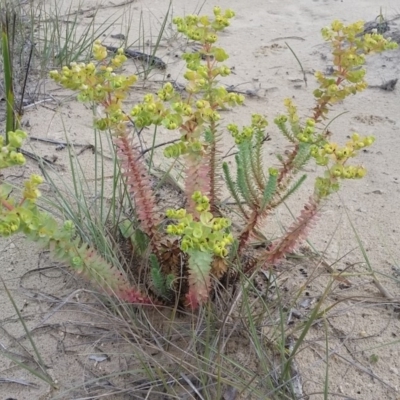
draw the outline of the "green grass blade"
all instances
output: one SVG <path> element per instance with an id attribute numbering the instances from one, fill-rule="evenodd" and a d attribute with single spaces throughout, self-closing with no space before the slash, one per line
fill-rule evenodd
<path id="1" fill-rule="evenodd" d="M 47 373 L 45 368 L 45 364 L 41 357 L 39 352 L 27 326 L 26 325 L 23 317 L 11 294 L 2 277 L 0 277 L 8 297 L 14 308 L 22 325 L 28 339 L 36 356 L 36 361 L 38 365 L 43 372 L 43 374 L 41 374 L 22 363 L 14 359 L 15 362 L 22 367 L 28 370 L 36 376 L 50 384 L 51 386 L 56 387 L 56 386 L 50 377 Z"/>
<path id="2" fill-rule="evenodd" d="M 285 44 L 289 49 L 297 61 L 301 69 L 303 75 L 303 79 L 305 83 L 306 88 L 307 86 L 307 80 L 306 73 L 302 65 L 302 64 L 297 56 L 293 50 L 286 41 Z"/>
<path id="3" fill-rule="evenodd" d="M 7 30 L 7 26 L 3 21 L 2 26 L 2 53 L 4 74 L 4 78 L 6 101 L 6 120 L 5 143 L 8 144 L 8 132 L 14 131 L 15 127 L 14 100 L 13 86 L 12 67 L 12 63 L 10 55 L 9 42 L 8 34 Z"/>

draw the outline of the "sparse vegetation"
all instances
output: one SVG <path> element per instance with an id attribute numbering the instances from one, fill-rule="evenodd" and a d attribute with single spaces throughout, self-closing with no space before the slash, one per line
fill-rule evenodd
<path id="1" fill-rule="evenodd" d="M 80 62 L 67 58 L 69 51 L 62 51 L 63 69 L 50 72 L 51 78 L 60 85 L 75 92 L 79 101 L 90 105 L 94 113 L 94 135 L 105 135 L 113 152 L 114 170 L 111 205 L 108 211 L 103 209 L 91 220 L 88 205 L 82 200 L 83 218 L 64 197 L 58 200 L 58 208 L 66 218 L 63 222 L 42 207 L 39 188 L 44 179 L 35 173 L 25 183 L 18 197 L 8 182 L 2 181 L 0 188 L 0 236 L 7 237 L 20 233 L 49 250 L 54 256 L 101 289 L 113 317 L 127 318 L 138 323 L 129 304 L 169 308 L 168 320 L 173 324 L 178 308 L 186 317 L 206 322 L 206 327 L 197 338 L 198 329 L 181 334 L 186 339 L 192 337 L 194 344 L 189 361 L 180 353 L 183 369 L 191 373 L 197 364 L 198 378 L 205 390 L 199 398 L 219 398 L 230 389 L 237 394 L 253 393 L 256 398 L 296 398 L 293 380 L 294 358 L 314 321 L 323 317 L 328 309 L 322 306 L 330 284 L 307 320 L 298 327 L 298 341 L 288 349 L 288 337 L 283 326 L 271 330 L 268 344 L 259 339 L 262 316 L 271 312 L 272 307 L 260 296 L 256 299 L 259 314 L 255 313 L 250 294 L 257 291 L 251 278 L 261 269 L 272 276 L 272 268 L 294 252 L 317 222 L 321 204 L 341 187 L 343 181 L 363 178 L 367 172 L 363 166 L 350 164 L 351 159 L 374 142 L 374 137 L 353 132 L 346 144 L 339 145 L 325 123 L 334 104 L 366 88 L 364 62 L 369 54 L 394 49 L 396 44 L 376 33 L 363 34 L 363 22 L 346 25 L 338 21 L 322 30 L 322 36 L 331 46 L 334 59 L 333 75 L 316 72 L 318 87 L 313 93 L 315 105 L 310 115 L 302 120 L 292 99 L 285 99 L 286 113 L 275 117 L 274 123 L 290 145 L 290 151 L 276 155 L 279 165 L 265 167 L 262 153 L 268 138 L 266 131 L 269 122 L 263 115 L 252 114 L 249 126 L 240 127 L 229 120 L 224 122 L 220 110 L 243 105 L 245 97 L 229 91 L 219 81 L 230 74 L 230 68 L 224 64 L 229 55 L 218 45 L 218 33 L 228 27 L 235 12 L 215 7 L 213 17 L 192 15 L 173 19 L 178 31 L 201 46 L 197 53 L 184 53 L 186 92 L 180 94 L 169 81 L 155 94 L 146 94 L 141 102 L 126 110 L 123 103 L 139 78 L 135 75 L 125 75 L 120 71 L 127 59 L 123 48 L 111 55 L 99 40 L 93 43 L 93 61 Z M 183 205 L 161 213 L 156 203 L 157 186 L 152 183 L 152 160 L 147 159 L 139 147 L 139 130 L 153 127 L 155 136 L 158 127 L 180 132 L 180 139 L 164 148 L 164 158 L 184 166 Z M 302 172 L 306 163 L 314 163 L 322 170 L 299 215 L 280 238 L 265 240 L 261 249 L 255 249 L 252 241 L 274 211 L 293 195 L 307 178 Z M 232 329 L 242 323 L 251 339 L 254 353 L 268 377 L 266 384 L 224 354 L 226 325 Z M 26 160 L 19 150 L 27 136 L 20 128 L 15 109 L 9 106 L 7 110 L 7 130 L 1 140 L 0 169 L 21 166 Z M 236 145 L 235 169 L 222 160 L 220 137 L 228 133 Z M 173 373 L 161 369 L 156 372 L 149 368 L 149 380 L 167 391 L 171 388 L 163 381 Z M 287 313 L 277 293 L 273 313 L 280 315 L 280 325 Z M 234 204 L 227 212 L 221 203 L 222 191 L 229 192 Z M 272 362 L 265 360 L 266 353 L 280 356 L 280 363 L 270 372 Z M 7 35 L 3 32 L 3 66 L 9 65 L 7 50 Z M 176 344 L 167 334 L 161 338 L 163 350 Z M 12 75 L 5 73 L 7 93 L 12 94 Z M 140 332 L 156 332 L 141 321 Z M 229 374 L 229 368 L 239 371 L 239 379 Z M 238 303 L 238 317 L 236 323 L 233 310 Z M 375 364 L 379 359 L 374 353 L 369 360 Z M 45 174 L 59 195 L 61 191 Z M 80 168 L 71 158 L 72 169 Z M 326 399 L 329 391 L 327 385 L 324 394 Z"/>

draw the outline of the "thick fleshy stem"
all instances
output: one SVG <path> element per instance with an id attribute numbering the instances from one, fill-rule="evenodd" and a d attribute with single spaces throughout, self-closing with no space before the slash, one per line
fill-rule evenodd
<path id="1" fill-rule="evenodd" d="M 211 211 L 214 215 L 217 211 L 217 206 L 220 188 L 219 185 L 220 177 L 218 177 L 218 171 L 222 164 L 217 144 L 218 142 L 218 136 L 216 124 L 212 121 L 210 125 L 210 131 L 212 135 L 212 139 L 209 150 L 208 159 L 209 162 L 207 166 L 208 168 L 210 193 L 209 194 Z"/>
<path id="2" fill-rule="evenodd" d="M 199 305 L 204 303 L 208 298 L 211 286 L 211 278 L 210 276 L 211 264 L 213 256 L 211 253 L 199 250 L 188 251 L 189 257 L 189 264 L 188 262 L 189 274 L 188 281 L 189 285 L 189 289 L 186 295 L 186 305 L 190 307 L 192 310 L 197 309 Z"/>
<path id="3" fill-rule="evenodd" d="M 196 209 L 196 202 L 192 199 L 192 195 L 197 191 L 201 193 L 206 196 L 209 196 L 210 192 L 210 184 L 209 179 L 210 167 L 209 163 L 205 162 L 206 159 L 200 154 L 196 153 L 191 153 L 185 156 L 186 166 L 186 172 L 185 191 L 186 197 L 188 201 L 187 209 L 188 213 L 190 213 L 196 216 L 198 215 L 198 211 Z"/>
<path id="4" fill-rule="evenodd" d="M 76 273 L 84 277 L 93 284 L 95 284 L 107 293 L 115 296 L 121 300 L 129 303 L 138 304 L 150 305 L 155 303 L 152 299 L 142 294 L 138 289 L 131 286 L 125 276 L 98 254 L 94 248 L 90 247 L 83 243 L 79 243 L 79 240 L 74 240 L 71 242 L 51 239 L 48 245 L 51 252 L 59 259 L 68 263 Z M 78 264 L 74 265 L 74 260 L 79 260 Z"/>
<path id="5" fill-rule="evenodd" d="M 278 240 L 274 243 L 271 246 L 265 254 L 265 266 L 267 267 L 281 260 L 287 254 L 294 251 L 300 241 L 308 235 L 309 231 L 315 224 L 318 217 L 318 212 L 319 200 L 316 196 L 311 196 L 308 203 L 304 207 L 300 215 L 297 219 L 287 231 L 283 238 Z"/>
<path id="6" fill-rule="evenodd" d="M 153 240 L 157 235 L 160 219 L 157 215 L 156 210 L 156 203 L 154 193 L 151 184 L 150 177 L 142 156 L 139 151 L 134 145 L 128 134 L 123 134 L 114 139 L 117 149 L 117 151 L 123 170 L 123 174 L 126 179 L 129 191 L 135 203 L 136 210 L 141 229 Z"/>

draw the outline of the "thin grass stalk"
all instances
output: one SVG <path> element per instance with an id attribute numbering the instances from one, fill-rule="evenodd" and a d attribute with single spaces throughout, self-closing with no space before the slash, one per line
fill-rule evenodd
<path id="1" fill-rule="evenodd" d="M 329 348 L 328 331 L 327 321 L 325 315 L 323 319 L 324 324 L 325 336 L 325 346 L 326 358 L 325 362 L 326 366 L 325 376 L 324 389 L 324 400 L 329 400 L 328 396 L 329 392 L 329 356 L 330 352 Z"/>
<path id="2" fill-rule="evenodd" d="M 153 135 L 152 143 L 151 147 L 148 169 L 149 167 L 149 173 L 151 173 L 151 169 L 153 165 L 153 160 L 154 156 L 156 139 L 157 135 L 157 125 L 155 125 Z"/>
<path id="3" fill-rule="evenodd" d="M 89 24 L 79 36 L 77 32 L 79 25 L 79 14 L 72 11 L 71 5 L 66 15 L 61 15 L 60 10 L 60 3 L 55 0 L 53 8 L 51 5 L 48 12 L 44 6 L 38 10 L 31 10 L 31 26 L 38 24 L 42 27 L 38 33 L 31 31 L 31 41 L 37 43 L 37 57 L 40 61 L 40 71 L 47 73 L 49 67 L 62 66 L 67 65 L 74 61 L 81 61 L 88 58 L 93 42 L 102 38 L 106 31 L 117 22 L 118 18 L 113 18 L 114 14 L 109 16 L 96 27 L 96 21 L 97 9 Z M 64 25 L 61 21 L 65 21 Z"/>
<path id="4" fill-rule="evenodd" d="M 41 380 L 47 383 L 55 389 L 59 388 L 46 376 L 40 373 L 36 370 L 32 368 L 27 364 L 18 360 L 18 359 L 8 354 L 5 351 L 0 354 L 2 354 L 7 358 L 23 369 L 27 370 L 31 375 L 35 376 Z"/>
<path id="5" fill-rule="evenodd" d="M 291 53 L 292 53 L 299 65 L 303 75 L 303 79 L 306 87 L 307 87 L 307 78 L 306 73 L 303 67 L 301 62 L 294 51 L 293 50 L 286 41 L 285 44 L 289 49 Z"/>
<path id="6" fill-rule="evenodd" d="M 5 140 L 5 144 L 8 145 L 8 132 L 15 130 L 15 122 L 14 103 L 13 80 L 12 67 L 12 63 L 9 45 L 8 28 L 8 12 L 6 9 L 6 21 L 2 21 L 2 55 L 3 61 L 4 77 L 6 104 L 6 121 Z"/>
<path id="7" fill-rule="evenodd" d="M 373 269 L 367 253 L 365 248 L 357 231 L 350 217 L 348 210 L 345 207 L 346 214 L 351 227 L 355 236 L 361 252 L 366 263 L 367 267 L 375 285 L 383 296 L 389 299 L 393 299 L 393 296 L 384 288 L 379 280 L 376 275 Z"/>
<path id="8" fill-rule="evenodd" d="M 42 374 L 34 370 L 23 363 L 11 357 L 6 354 L 7 357 L 11 359 L 23 368 L 28 370 L 31 373 L 46 382 L 54 388 L 58 388 L 56 385 L 48 374 L 46 370 L 46 365 L 43 360 L 38 350 L 30 332 L 21 313 L 12 296 L 2 277 L 0 276 L 3 285 L 9 299 L 12 304 L 22 325 L 26 335 L 29 341 L 36 356 L 36 362 L 42 372 Z"/>
<path id="9" fill-rule="evenodd" d="M 286 361 L 285 367 L 282 372 L 282 380 L 285 381 L 290 379 L 289 373 L 290 375 L 291 364 L 298 351 L 311 327 L 319 317 L 319 311 L 322 305 L 327 297 L 334 282 L 332 279 L 328 284 L 319 300 L 310 315 L 301 332 L 299 337 L 296 341 L 292 351 Z"/>
<path id="10" fill-rule="evenodd" d="M 18 111 L 18 116 L 21 117 L 23 113 L 23 102 L 27 85 L 28 79 L 29 74 L 32 62 L 33 52 L 34 46 L 31 42 L 30 49 L 30 50 L 27 64 L 25 70 L 24 79 L 22 87 L 22 91 L 20 97 Z"/>
<path id="11" fill-rule="evenodd" d="M 155 56 L 157 51 L 164 36 L 164 34 L 168 21 L 172 4 L 172 0 L 170 0 L 167 11 L 165 13 L 160 30 L 159 31 L 155 45 L 152 53 L 152 57 L 154 57 Z"/>

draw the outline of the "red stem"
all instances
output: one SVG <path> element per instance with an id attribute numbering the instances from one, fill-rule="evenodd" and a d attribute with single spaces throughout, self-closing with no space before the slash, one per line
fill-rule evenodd
<path id="1" fill-rule="evenodd" d="M 1 204 L 6 208 L 7 208 L 8 211 L 13 211 L 15 207 L 13 207 L 10 203 L 3 199 L 1 199 Z"/>

